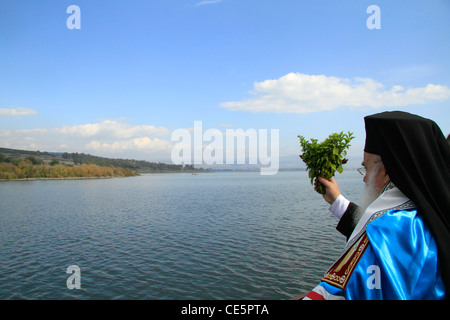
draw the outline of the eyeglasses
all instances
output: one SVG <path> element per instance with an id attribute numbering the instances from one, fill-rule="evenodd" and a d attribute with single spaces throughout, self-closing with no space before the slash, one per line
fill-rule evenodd
<path id="1" fill-rule="evenodd" d="M 364 176 L 365 174 L 366 176 L 366 171 L 367 171 L 365 167 L 360 167 L 362 168 L 358 168 L 357 170 L 360 174 Z"/>

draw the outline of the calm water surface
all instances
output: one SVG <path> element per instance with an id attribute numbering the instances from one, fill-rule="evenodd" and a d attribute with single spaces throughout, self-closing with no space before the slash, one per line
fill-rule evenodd
<path id="1" fill-rule="evenodd" d="M 335 230 L 337 219 L 332 216 L 323 198 L 313 191 L 305 172 L 281 172 L 273 176 L 262 176 L 256 172 L 235 172 L 231 173 L 171 174 L 150 174 L 137 177 L 99 180 L 32 181 L 0 182 L 0 299 L 286 299 L 309 290 L 317 284 L 326 270 L 341 253 L 346 239 Z M 348 170 L 336 178 L 342 191 L 350 200 L 357 200 L 363 184 L 361 177 L 356 171 Z M 66 283 L 69 276 L 66 272 L 69 265 L 78 265 L 81 270 L 81 290 L 68 290 Z"/>

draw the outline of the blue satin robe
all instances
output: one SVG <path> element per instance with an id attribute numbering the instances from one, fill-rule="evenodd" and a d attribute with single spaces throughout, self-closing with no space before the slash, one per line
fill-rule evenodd
<path id="1" fill-rule="evenodd" d="M 350 300 L 354 299 L 367 300 L 401 300 L 445 299 L 445 287 L 442 280 L 437 251 L 437 245 L 430 231 L 416 210 L 391 210 L 367 225 L 366 232 L 369 242 L 354 269 L 345 287 L 339 288 L 323 281 L 319 284 L 330 294 Z"/>

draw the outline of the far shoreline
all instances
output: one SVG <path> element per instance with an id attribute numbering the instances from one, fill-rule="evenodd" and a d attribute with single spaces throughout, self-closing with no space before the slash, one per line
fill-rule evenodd
<path id="1" fill-rule="evenodd" d="M 4 179 L 0 179 L 0 182 L 17 181 L 39 181 L 62 180 L 90 180 L 103 179 L 124 178 L 137 177 L 148 174 L 188 174 L 197 175 L 203 173 L 222 173 L 253 172 L 257 173 L 260 171 L 252 170 L 207 170 L 203 171 L 168 171 L 140 172 L 135 175 L 127 176 L 104 176 L 96 177 L 98 176 L 86 177 L 40 177 L 26 178 Z M 278 170 L 281 172 L 294 172 L 303 171 L 305 170 L 293 169 L 285 169 L 283 170 Z"/>
<path id="2" fill-rule="evenodd" d="M 17 181 L 32 181 L 63 180 L 89 180 L 104 179 L 123 178 L 138 177 L 144 174 L 155 174 L 178 173 L 189 173 L 196 174 L 201 173 L 212 172 L 214 171 L 196 171 L 198 172 L 193 171 L 189 172 L 190 171 L 166 171 L 160 172 L 154 171 L 156 172 L 141 172 L 134 175 L 128 176 L 102 176 L 80 177 L 40 177 L 24 178 L 4 179 L 0 179 L 0 182 Z"/>
<path id="3" fill-rule="evenodd" d="M 101 179 L 122 178 L 128 178 L 125 176 L 114 176 L 98 177 L 92 176 L 94 177 L 62 177 L 56 178 L 58 177 L 50 178 L 43 178 L 39 177 L 27 178 L 4 179 L 0 179 L 0 182 L 17 181 L 29 181 L 50 180 L 86 180 Z M 133 176 L 129 176 L 127 177 L 131 177 Z"/>

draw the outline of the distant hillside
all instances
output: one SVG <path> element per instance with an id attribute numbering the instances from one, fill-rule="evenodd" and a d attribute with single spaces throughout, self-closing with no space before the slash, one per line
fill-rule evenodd
<path id="1" fill-rule="evenodd" d="M 69 153 L 32 151 L 4 148 L 0 148 L 0 162 L 6 162 L 4 161 L 14 159 L 18 160 L 23 159 L 27 159 L 34 164 L 44 163 L 51 164 L 59 163 L 65 165 L 74 165 L 76 166 L 84 164 L 95 165 L 104 167 L 108 167 L 112 166 L 118 168 L 130 169 L 131 170 L 142 173 L 149 172 L 167 172 L 200 171 L 192 165 L 179 165 L 149 162 L 140 160 L 116 159 L 105 158 L 82 153 Z"/>

